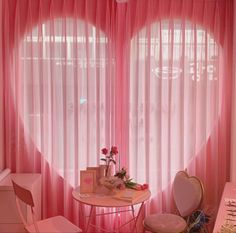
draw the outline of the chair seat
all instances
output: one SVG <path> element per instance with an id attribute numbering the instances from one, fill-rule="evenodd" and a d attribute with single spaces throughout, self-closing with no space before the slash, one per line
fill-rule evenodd
<path id="1" fill-rule="evenodd" d="M 184 231 L 187 226 L 187 224 L 185 220 L 180 216 L 172 214 L 152 214 L 154 215 L 147 216 L 144 221 L 144 227 L 148 230 L 152 232 L 161 233 L 180 233 Z"/>
<path id="2" fill-rule="evenodd" d="M 57 232 L 68 232 L 73 233 L 78 232 L 82 232 L 82 230 L 68 220 L 62 216 L 56 216 L 54 217 L 49 218 L 39 221 L 37 221 L 37 223 L 39 230 L 40 233 L 43 232 L 48 233 L 48 232 L 52 233 Z M 29 232 L 36 232 L 35 229 L 34 224 L 31 225 L 26 227 L 26 230 Z"/>

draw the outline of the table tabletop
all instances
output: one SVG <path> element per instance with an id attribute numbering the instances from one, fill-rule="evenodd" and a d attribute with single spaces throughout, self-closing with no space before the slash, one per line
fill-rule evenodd
<path id="1" fill-rule="evenodd" d="M 221 226 L 225 223 L 227 218 L 229 218 L 228 216 L 229 210 L 231 210 L 232 208 L 233 214 L 236 210 L 236 183 L 228 182 L 225 185 L 221 200 L 214 228 L 213 233 L 217 233 L 221 232 Z M 226 204 L 231 201 L 232 202 L 232 206 L 227 206 Z M 235 220 L 236 222 L 236 219 Z"/>
<path id="2" fill-rule="evenodd" d="M 150 191 L 146 189 L 147 190 L 136 191 L 138 190 L 131 190 L 139 197 L 141 198 L 137 198 L 133 201 L 125 201 L 118 199 L 114 198 L 120 191 L 121 190 L 116 190 L 111 193 L 112 194 L 106 195 L 95 193 L 85 194 L 81 194 L 78 187 L 73 190 L 72 195 L 74 199 L 84 204 L 85 204 L 98 207 L 125 207 L 142 203 L 149 199 L 151 195 Z"/>

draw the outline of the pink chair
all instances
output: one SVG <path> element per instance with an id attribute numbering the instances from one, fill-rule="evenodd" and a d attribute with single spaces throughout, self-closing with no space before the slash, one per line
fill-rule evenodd
<path id="1" fill-rule="evenodd" d="M 143 225 L 144 227 L 144 231 L 146 230 L 157 233 L 181 233 L 186 231 L 187 227 L 187 219 L 193 212 L 199 208 L 201 204 L 203 199 L 203 195 L 204 191 L 202 183 L 197 177 L 192 176 L 190 177 L 185 171 L 181 171 L 176 174 L 173 184 L 172 190 L 175 203 L 179 212 L 179 215 L 175 214 L 165 213 L 167 214 L 155 214 L 148 216 L 144 219 Z"/>
<path id="2" fill-rule="evenodd" d="M 40 232 L 49 233 L 59 232 L 63 233 L 67 232 L 68 233 L 82 232 L 82 230 L 73 224 L 63 216 L 57 216 L 42 220 L 38 221 L 35 220 L 34 213 L 34 203 L 32 195 L 32 193 L 28 190 L 18 184 L 17 184 L 12 180 L 14 192 L 15 192 L 17 208 L 21 219 L 24 225 L 26 230 L 29 232 L 33 232 L 42 233 Z M 29 206 L 30 206 L 32 216 L 33 224 L 28 224 L 22 213 L 19 200 L 20 200 Z"/>

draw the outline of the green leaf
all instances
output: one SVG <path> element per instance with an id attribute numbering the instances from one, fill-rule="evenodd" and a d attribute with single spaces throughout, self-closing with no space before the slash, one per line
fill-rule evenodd
<path id="1" fill-rule="evenodd" d="M 101 160 L 106 162 L 106 159 L 105 158 L 101 158 Z"/>
<path id="2" fill-rule="evenodd" d="M 115 164 L 116 164 L 116 161 L 112 159 L 111 161 Z"/>
<path id="3" fill-rule="evenodd" d="M 129 188 L 132 188 L 137 184 L 133 182 L 129 183 L 125 183 L 125 186 Z"/>
<path id="4" fill-rule="evenodd" d="M 138 184 L 135 182 L 130 181 L 133 179 L 128 179 L 125 183 L 126 186 L 129 187 L 134 187 L 134 186 Z"/>
<path id="5" fill-rule="evenodd" d="M 130 182 L 134 179 L 132 178 L 131 178 L 126 181 L 129 182 Z"/>

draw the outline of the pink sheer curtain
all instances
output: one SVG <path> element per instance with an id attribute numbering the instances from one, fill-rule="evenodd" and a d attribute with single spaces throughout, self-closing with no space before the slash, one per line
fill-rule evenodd
<path id="1" fill-rule="evenodd" d="M 236 168 L 235 170 L 236 162 L 236 146 L 234 142 L 236 137 L 236 123 L 234 119 L 235 119 L 236 113 L 236 96 L 235 92 L 236 84 L 235 80 L 236 74 L 236 67 L 235 69 L 236 62 L 236 58 L 234 55 L 233 57 L 233 84 L 232 105 L 232 123 L 231 127 L 232 131 L 231 142 L 232 140 L 231 149 L 231 159 L 230 164 L 231 162 L 230 172 L 231 170 L 230 179 L 233 183 L 234 182 L 236 181 Z M 233 13 L 234 11 L 233 18 L 233 54 L 236 54 L 236 4 L 234 4 L 234 8 Z"/>
<path id="2" fill-rule="evenodd" d="M 5 131 L 1 130 L 0 135 L 0 154 L 3 156 L 0 156 L 0 171 L 4 169 L 5 163 L 5 159 L 3 155 L 4 155 L 4 132 Z M 4 60 L 0 59 L 0 82 L 3 83 L 3 61 Z M 4 114 L 3 115 L 3 111 L 1 108 L 0 119 L 0 129 L 3 129 L 4 127 L 4 122 L 3 118 Z M 0 87 L 0 106 L 3 106 L 3 87 L 4 86 Z M 0 16 L 0 35 L 2 35 L 3 31 L 3 18 L 1 14 Z M 2 36 L 0 36 L 0 51 L 3 51 L 3 45 Z M 0 12 L 2 12 L 2 0 L 0 2 Z"/>
<path id="3" fill-rule="evenodd" d="M 197 175 L 203 180 L 206 191 L 206 205 L 213 209 L 217 207 L 224 184 L 229 177 L 230 127 L 232 48 L 232 1 L 208 0 L 130 0 L 126 3 L 118 3 L 112 0 L 8 0 L 1 2 L 3 31 L 1 35 L 2 53 L 0 59 L 0 76 L 2 81 L 4 125 L 4 150 L 6 165 L 16 172 L 41 172 L 43 179 L 43 217 L 62 214 L 84 227 L 84 219 L 81 215 L 82 209 L 72 200 L 71 191 L 79 183 L 79 171 L 87 166 L 94 166 L 100 163 L 100 149 L 105 146 L 118 145 L 121 165 L 128 167 L 130 174 L 137 182 L 150 184 L 152 198 L 146 209 L 148 213 L 172 210 L 171 193 L 171 183 L 176 171 L 187 168 L 190 174 Z M 103 220 L 96 224 L 105 224 Z"/>
<path id="4" fill-rule="evenodd" d="M 101 149 L 115 144 L 114 108 L 115 97 L 112 93 L 115 83 L 115 70 L 114 47 L 111 41 L 112 36 L 111 17 L 115 2 L 107 1 L 98 1 L 94 6 L 94 1 L 57 1 L 4 1 L 4 15 L 5 29 L 4 41 L 7 51 L 3 54 L 5 71 L 5 88 L 6 159 L 6 165 L 16 172 L 41 172 L 43 180 L 43 217 L 50 216 L 57 214 L 62 214 L 72 220 L 80 222 L 80 226 L 84 228 L 84 217 L 80 219 L 81 211 L 72 197 L 71 192 L 74 187 L 78 186 L 80 170 L 85 170 L 87 166 L 96 166 L 100 163 Z"/>
<path id="5" fill-rule="evenodd" d="M 149 182 L 155 205 L 149 205 L 148 212 L 172 211 L 173 207 L 171 201 L 171 183 L 175 174 L 179 170 L 187 169 L 190 174 L 199 176 L 202 180 L 206 189 L 205 196 L 205 207 L 212 213 L 216 213 L 217 207 L 225 181 L 229 179 L 230 133 L 232 61 L 232 1 L 176 1 L 129 1 L 127 8 L 129 22 L 126 33 L 131 35 L 130 42 L 130 47 L 124 57 L 130 57 L 128 70 L 130 107 L 129 112 L 129 146 L 130 170 L 133 177 L 142 182 Z"/>

